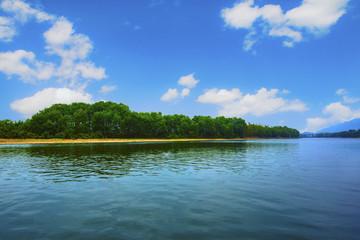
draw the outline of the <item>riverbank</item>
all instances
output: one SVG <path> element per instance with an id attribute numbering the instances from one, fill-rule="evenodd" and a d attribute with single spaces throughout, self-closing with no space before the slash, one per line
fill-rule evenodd
<path id="1" fill-rule="evenodd" d="M 121 143 L 142 142 L 173 142 L 196 141 L 215 141 L 238 140 L 244 140 L 255 139 L 253 138 L 238 138 L 236 139 L 0 139 L 0 145 L 26 144 L 68 144 L 91 143 Z"/>

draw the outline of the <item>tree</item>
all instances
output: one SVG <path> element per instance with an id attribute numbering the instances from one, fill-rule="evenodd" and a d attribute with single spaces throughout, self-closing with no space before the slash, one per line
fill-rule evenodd
<path id="1" fill-rule="evenodd" d="M 214 118 L 207 116 L 195 116 L 191 119 L 190 117 L 180 114 L 170 115 L 163 115 L 159 112 L 141 113 L 130 111 L 129 107 L 121 103 L 105 102 L 102 101 L 91 104 L 82 103 L 62 104 L 56 104 L 37 113 L 25 121 L 12 122 L 11 120 L 4 120 L 0 121 L 0 138 L 7 138 L 99 138 L 116 138 L 120 137 L 125 138 L 232 138 L 255 137 L 267 138 L 272 137 L 282 137 L 286 138 L 299 136 L 299 132 L 295 129 L 284 127 L 271 127 L 253 124 L 247 124 L 243 119 L 234 117 L 228 118 L 221 116 Z M 353 130 L 348 132 L 340 133 L 339 136 L 349 137 L 360 136 L 358 131 Z"/>

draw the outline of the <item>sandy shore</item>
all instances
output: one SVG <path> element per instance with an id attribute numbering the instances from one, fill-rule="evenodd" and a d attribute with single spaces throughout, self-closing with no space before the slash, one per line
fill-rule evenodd
<path id="1" fill-rule="evenodd" d="M 172 142 L 195 141 L 214 141 L 237 140 L 247 140 L 245 139 L 0 139 L 0 145 L 17 144 L 69 144 L 75 143 L 73 144 L 82 143 L 118 143 L 139 142 Z"/>

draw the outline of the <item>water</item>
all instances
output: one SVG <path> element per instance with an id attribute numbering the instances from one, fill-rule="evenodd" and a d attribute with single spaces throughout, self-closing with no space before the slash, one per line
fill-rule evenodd
<path id="1" fill-rule="evenodd" d="M 105 144 L 0 146 L 0 239 L 360 239 L 360 139 L 295 139 L 291 140 L 259 140 L 249 141 Z"/>

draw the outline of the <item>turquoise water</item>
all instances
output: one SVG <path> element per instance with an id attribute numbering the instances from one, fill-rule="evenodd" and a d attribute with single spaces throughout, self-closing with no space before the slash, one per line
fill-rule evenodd
<path id="1" fill-rule="evenodd" d="M 360 139 L 292 139 L 288 140 L 270 140 L 206 142 L 105 144 L 0 146 L 0 239 L 360 239 Z"/>

